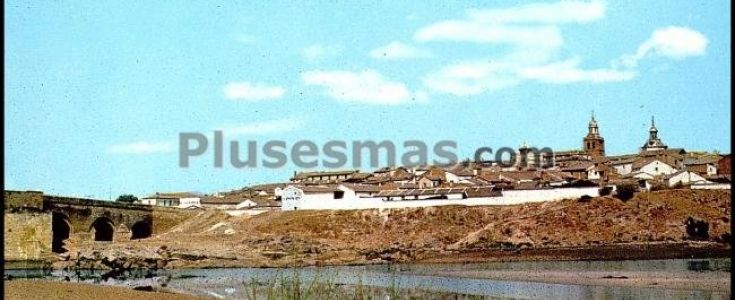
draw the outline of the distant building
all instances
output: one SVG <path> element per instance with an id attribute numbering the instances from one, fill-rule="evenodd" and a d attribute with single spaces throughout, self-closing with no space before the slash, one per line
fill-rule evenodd
<path id="1" fill-rule="evenodd" d="M 664 183 L 669 187 L 674 187 L 678 185 L 684 186 L 688 186 L 692 184 L 706 184 L 710 183 L 705 178 L 694 172 L 689 171 L 685 170 L 682 170 L 675 173 L 664 176 Z"/>
<path id="2" fill-rule="evenodd" d="M 677 169 L 670 165 L 654 157 L 649 157 L 637 160 L 632 166 L 633 173 L 638 172 L 645 173 L 653 177 L 672 174 L 678 171 Z"/>
<path id="3" fill-rule="evenodd" d="M 350 180 L 354 176 L 361 176 L 358 170 L 347 170 L 345 171 L 333 171 L 311 172 L 303 172 L 295 174 L 291 180 L 292 183 L 313 184 L 321 184 L 338 183 Z"/>
<path id="4" fill-rule="evenodd" d="M 202 206 L 200 201 L 201 197 L 196 194 L 188 192 L 171 192 L 165 193 L 157 192 L 154 194 L 140 199 L 140 203 L 145 205 L 162 206 L 167 207 L 190 208 L 201 208 Z"/>
<path id="5" fill-rule="evenodd" d="M 245 209 L 257 207 L 258 205 L 257 203 L 249 199 L 237 197 L 227 196 L 221 196 L 219 197 L 203 197 L 201 200 L 201 205 L 206 208 L 211 208 L 227 210 L 238 209 Z"/>
<path id="6" fill-rule="evenodd" d="M 722 156 L 723 157 L 718 160 L 718 174 L 731 174 L 731 161 L 730 154 L 729 154 Z"/>
<path id="7" fill-rule="evenodd" d="M 651 126 L 649 130 L 649 137 L 648 139 L 641 149 L 642 152 L 665 150 L 669 147 L 664 144 L 658 136 L 658 130 L 655 126 L 655 122 L 653 116 L 651 119 Z"/>
<path id="8" fill-rule="evenodd" d="M 605 157 L 605 143 L 604 138 L 600 135 L 598 125 L 593 113 L 590 121 L 588 125 L 588 134 L 584 137 L 583 142 L 583 146 L 584 152 L 588 154 L 592 158 L 601 157 Z"/>
<path id="9" fill-rule="evenodd" d="M 696 173 L 700 175 L 716 175 L 717 173 L 718 160 L 710 158 L 700 158 L 696 159 L 684 159 L 684 165 L 686 170 Z"/>
<path id="10" fill-rule="evenodd" d="M 554 152 L 553 157 L 553 165 L 558 166 L 561 168 L 570 167 L 578 168 L 582 162 L 589 162 L 595 160 L 600 159 L 605 157 L 605 140 L 600 134 L 598 124 L 593 113 L 590 121 L 588 124 L 588 134 L 583 138 L 582 145 L 582 149 L 575 150 L 559 151 Z"/>

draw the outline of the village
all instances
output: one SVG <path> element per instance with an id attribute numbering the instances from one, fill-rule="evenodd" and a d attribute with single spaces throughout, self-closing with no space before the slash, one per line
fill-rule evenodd
<path id="1" fill-rule="evenodd" d="M 464 161 L 449 166 L 385 167 L 369 172 L 357 170 L 337 170 L 294 173 L 288 182 L 255 185 L 236 190 L 205 195 L 188 192 L 157 192 L 136 201 L 140 204 L 188 209 L 221 209 L 232 215 L 253 215 L 272 210 L 398 208 L 452 205 L 506 205 L 600 196 L 616 193 L 618 187 L 623 185 L 632 186 L 641 191 L 681 188 L 698 189 L 731 189 L 730 155 L 668 147 L 659 136 L 653 117 L 647 137 L 637 153 L 609 156 L 605 152 L 605 142 L 593 113 L 589 122 L 587 135 L 582 138 L 582 148 L 568 151 L 539 152 L 524 142 L 517 150 L 517 159 L 511 166 L 495 161 Z"/>

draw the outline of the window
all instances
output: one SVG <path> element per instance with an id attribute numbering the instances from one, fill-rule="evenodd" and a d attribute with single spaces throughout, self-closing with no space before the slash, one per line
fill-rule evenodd
<path id="1" fill-rule="evenodd" d="M 342 199 L 344 196 L 344 191 L 335 191 L 334 194 L 334 199 Z"/>

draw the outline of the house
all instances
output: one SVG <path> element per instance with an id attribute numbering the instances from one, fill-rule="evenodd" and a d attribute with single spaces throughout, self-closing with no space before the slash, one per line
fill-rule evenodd
<path id="1" fill-rule="evenodd" d="M 570 174 L 565 172 L 548 170 L 541 172 L 541 181 L 546 185 L 554 187 L 558 187 L 563 186 L 570 183 L 575 177 Z"/>
<path id="2" fill-rule="evenodd" d="M 381 186 L 363 184 L 345 183 L 341 183 L 337 188 L 345 192 L 344 198 L 351 198 L 372 197 L 381 191 Z"/>
<path id="3" fill-rule="evenodd" d="M 577 179 L 588 179 L 589 173 L 594 170 L 595 166 L 594 162 L 588 161 L 575 161 L 564 166 L 560 168 L 561 171 L 569 173 L 572 176 Z"/>
<path id="4" fill-rule="evenodd" d="M 427 171 L 421 174 L 417 182 L 420 188 L 431 188 L 438 187 L 444 183 L 448 182 L 445 171 L 438 167 L 432 167 Z M 453 178 L 457 183 L 459 179 L 455 177 Z"/>
<path id="5" fill-rule="evenodd" d="M 607 165 L 615 172 L 620 175 L 624 175 L 628 174 L 632 172 L 633 163 L 638 159 L 638 155 L 625 155 L 627 156 L 609 157 L 608 160 Z"/>
<path id="6" fill-rule="evenodd" d="M 415 177 L 413 173 L 404 167 L 396 167 L 394 168 L 386 167 L 374 171 L 372 175 L 369 179 L 363 182 L 370 183 L 381 183 L 388 182 L 405 183 L 412 182 Z"/>
<path id="7" fill-rule="evenodd" d="M 669 187 L 682 186 L 686 186 L 697 183 L 709 183 L 706 179 L 698 174 L 687 170 L 683 170 L 667 175 L 666 174 L 663 178 L 665 184 Z"/>
<path id="8" fill-rule="evenodd" d="M 427 200 L 442 199 L 462 199 L 484 197 L 499 197 L 503 194 L 498 190 L 491 187 L 472 187 L 450 188 L 433 188 L 423 189 L 401 190 L 385 190 L 378 193 L 375 197 L 383 199 L 387 201 Z"/>
<path id="9" fill-rule="evenodd" d="M 724 155 L 717 161 L 718 167 L 718 174 L 731 174 L 731 161 L 730 154 L 726 154 L 728 155 Z"/>
<path id="10" fill-rule="evenodd" d="M 351 179 L 354 175 L 360 174 L 359 170 L 346 170 L 344 171 L 329 171 L 311 172 L 307 172 L 295 173 L 293 177 L 290 179 L 292 183 L 313 184 L 330 184 L 342 182 Z"/>
<path id="11" fill-rule="evenodd" d="M 658 176 L 672 174 L 678 171 L 677 169 L 656 157 L 644 157 L 637 160 L 633 163 L 632 168 L 633 173 L 640 172 L 646 173 L 654 176 Z"/>
<path id="12" fill-rule="evenodd" d="M 324 186 L 302 185 L 290 185 L 285 188 L 276 188 L 275 193 L 282 203 L 281 208 L 283 210 L 298 210 L 304 203 L 321 202 L 327 202 L 331 200 L 336 200 L 343 199 L 345 195 L 344 191 L 339 189 L 335 186 Z"/>
<path id="13" fill-rule="evenodd" d="M 157 192 L 154 194 L 140 199 L 140 203 L 145 205 L 162 206 L 167 207 L 190 208 L 201 208 L 202 206 L 200 200 L 201 196 L 197 194 L 188 192 L 173 192 L 165 193 Z"/>
<path id="14" fill-rule="evenodd" d="M 222 196 L 218 197 L 202 197 L 201 202 L 202 207 L 206 208 L 210 208 L 228 210 L 236 209 L 253 208 L 259 204 L 249 199 L 233 196 Z"/>
<path id="15" fill-rule="evenodd" d="M 684 163 L 686 170 L 702 175 L 717 175 L 717 160 L 685 160 Z"/>
<path id="16" fill-rule="evenodd" d="M 447 182 L 462 182 L 470 179 L 477 175 L 477 170 L 472 168 L 468 166 L 468 163 L 459 163 L 448 167 L 444 168 L 447 178 Z"/>

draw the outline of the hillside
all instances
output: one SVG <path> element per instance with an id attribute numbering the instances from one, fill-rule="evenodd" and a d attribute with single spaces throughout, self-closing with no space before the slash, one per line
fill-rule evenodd
<path id="1" fill-rule="evenodd" d="M 638 194 L 627 202 L 611 197 L 598 197 L 586 202 L 575 200 L 508 206 L 462 207 L 458 206 L 383 210 L 269 212 L 251 217 L 233 217 L 219 211 L 205 211 L 192 214 L 168 230 L 149 239 L 104 245 L 85 242 L 79 245 L 81 256 L 99 250 L 117 257 L 133 256 L 143 254 L 165 260 L 165 267 L 241 266 L 265 266 L 378 263 L 389 261 L 454 261 L 508 259 L 541 259 L 632 258 L 702 255 L 720 255 L 729 249 L 731 205 L 731 191 L 697 190 L 668 190 Z M 707 233 L 687 231 L 686 221 L 690 218 L 707 223 Z"/>

